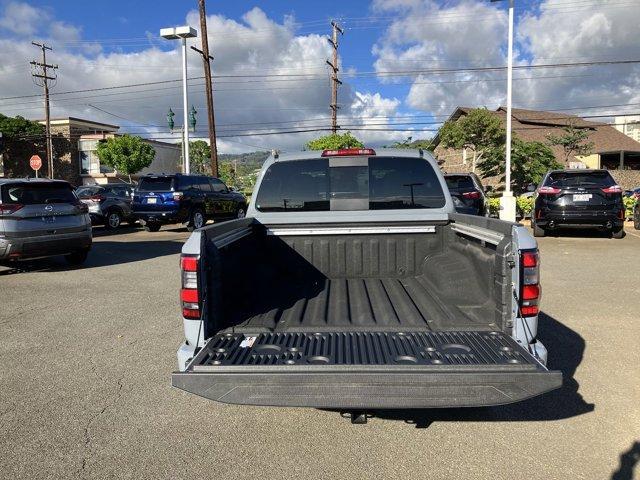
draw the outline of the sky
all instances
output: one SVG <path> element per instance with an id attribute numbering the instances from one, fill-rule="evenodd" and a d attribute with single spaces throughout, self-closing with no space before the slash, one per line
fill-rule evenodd
<path id="1" fill-rule="evenodd" d="M 233 1 L 207 0 L 209 43 L 213 61 L 215 107 L 220 152 L 227 153 L 265 149 L 300 150 L 306 141 L 328 132 L 307 130 L 327 129 L 330 125 L 330 73 L 326 61 L 332 54 L 327 38 L 332 18 L 345 29 L 339 40 L 340 79 L 338 124 L 372 146 L 388 145 L 407 138 L 428 139 L 458 105 L 495 109 L 506 101 L 507 2 L 481 0 Z M 197 0 L 140 0 L 97 2 L 74 0 L 0 0 L 0 114 L 37 119 L 43 118 L 41 88 L 32 82 L 30 60 L 38 59 L 40 53 L 31 40 L 44 41 L 53 47 L 47 62 L 59 65 L 51 97 L 52 117 L 72 116 L 120 125 L 122 131 L 166 141 L 178 141 L 180 134 L 168 131 L 166 112 L 173 109 L 177 126 L 182 124 L 180 43 L 161 39 L 158 31 L 166 26 L 190 25 L 199 30 Z M 640 22 L 640 0 L 515 0 L 514 107 L 563 111 L 605 120 L 616 114 L 640 112 L 640 63 L 575 65 L 579 63 L 640 60 L 637 26 Z M 195 138 L 207 136 L 206 107 L 201 56 L 189 49 L 189 102 L 198 110 Z M 200 37 L 188 43 L 200 47 Z"/>

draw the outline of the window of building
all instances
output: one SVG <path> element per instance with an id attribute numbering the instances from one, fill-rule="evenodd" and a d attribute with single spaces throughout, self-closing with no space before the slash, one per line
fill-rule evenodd
<path id="1" fill-rule="evenodd" d="M 96 151 L 97 149 L 98 140 L 79 140 L 78 145 L 80 165 L 80 174 L 99 174 L 112 173 L 115 171 L 110 167 L 105 165 L 101 165 Z"/>

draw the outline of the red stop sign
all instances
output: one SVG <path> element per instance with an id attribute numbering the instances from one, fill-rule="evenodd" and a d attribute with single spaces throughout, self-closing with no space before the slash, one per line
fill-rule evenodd
<path id="1" fill-rule="evenodd" d="M 30 167 L 35 171 L 39 170 L 42 166 L 42 159 L 37 155 L 33 155 L 30 159 L 29 164 L 30 162 Z"/>

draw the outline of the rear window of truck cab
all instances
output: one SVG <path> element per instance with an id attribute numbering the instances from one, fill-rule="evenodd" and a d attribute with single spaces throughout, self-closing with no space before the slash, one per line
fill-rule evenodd
<path id="1" fill-rule="evenodd" d="M 445 205 L 446 200 L 437 175 L 430 164 L 422 158 L 392 157 L 376 156 L 349 161 L 349 159 L 331 161 L 327 158 L 275 162 L 266 171 L 256 198 L 256 209 L 262 212 L 358 210 L 374 210 L 440 208 Z"/>

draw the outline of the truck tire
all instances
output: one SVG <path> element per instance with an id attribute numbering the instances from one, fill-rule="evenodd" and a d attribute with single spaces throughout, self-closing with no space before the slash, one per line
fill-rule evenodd
<path id="1" fill-rule="evenodd" d="M 110 230 L 114 230 L 120 227 L 122 220 L 122 216 L 121 212 L 116 209 L 110 209 L 105 216 L 105 227 Z"/>
<path id="2" fill-rule="evenodd" d="M 79 265 L 83 264 L 86 260 L 89 252 L 89 250 L 79 250 L 65 256 L 65 259 L 69 265 Z"/>
<path id="3" fill-rule="evenodd" d="M 534 237 L 544 237 L 546 234 L 545 230 L 537 225 L 535 222 L 532 222 L 532 226 Z"/>
<path id="4" fill-rule="evenodd" d="M 193 231 L 203 227 L 206 223 L 206 219 L 202 210 L 197 208 L 192 211 L 187 226 L 187 230 L 192 233 Z"/>
<path id="5" fill-rule="evenodd" d="M 145 230 L 151 232 L 158 232 L 160 229 L 161 225 L 158 223 L 146 223 L 144 226 Z"/>
<path id="6" fill-rule="evenodd" d="M 624 228 L 620 227 L 619 229 L 615 229 L 611 231 L 611 234 L 612 238 L 616 239 L 620 239 L 624 238 L 625 235 Z"/>

